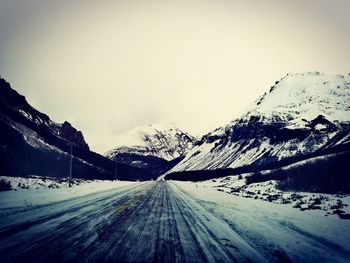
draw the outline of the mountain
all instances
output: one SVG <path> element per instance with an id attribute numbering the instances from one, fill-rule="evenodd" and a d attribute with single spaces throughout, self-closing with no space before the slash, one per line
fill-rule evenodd
<path id="1" fill-rule="evenodd" d="M 120 135 L 116 140 L 116 148 L 104 154 L 108 157 L 113 158 L 114 155 L 118 153 L 132 153 L 147 156 L 153 156 L 167 160 L 171 160 L 184 155 L 193 145 L 195 138 L 188 133 L 181 130 L 173 125 L 155 124 L 157 125 L 149 125 L 135 128 L 127 132 Z"/>
<path id="2" fill-rule="evenodd" d="M 71 153 L 72 149 L 72 173 L 74 177 L 89 179 L 95 178 L 100 179 L 115 179 L 115 163 L 103 156 L 89 150 L 89 147 L 84 138 L 83 134 L 72 126 L 69 122 L 57 123 L 50 119 L 46 114 L 42 113 L 31 106 L 24 97 L 11 88 L 10 84 L 0 77 L 0 128 L 1 132 L 0 141 L 0 175 L 17 176 L 39 175 L 64 178 L 68 176 Z M 120 164 L 118 166 L 120 179 L 141 179 L 148 173 L 146 171 Z"/>
<path id="3" fill-rule="evenodd" d="M 208 170 L 217 170 L 224 175 L 266 169 L 271 169 L 283 166 L 313 157 L 342 152 L 350 150 L 350 75 L 327 75 L 317 72 L 288 74 L 274 85 L 250 107 L 247 112 L 227 125 L 219 128 L 205 135 L 180 163 L 173 168 L 167 178 L 185 179 L 185 175 L 179 175 L 180 171 Z M 214 172 L 208 172 L 208 177 L 215 177 Z"/>
<path id="4" fill-rule="evenodd" d="M 104 155 L 109 159 L 133 166 L 150 170 L 155 174 L 159 174 L 169 169 L 181 160 L 187 151 L 188 152 L 192 147 L 195 142 L 195 138 L 188 133 L 181 130 L 173 125 L 156 124 L 158 125 L 149 125 L 135 128 L 119 136 L 116 140 L 117 147 L 109 151 Z"/>

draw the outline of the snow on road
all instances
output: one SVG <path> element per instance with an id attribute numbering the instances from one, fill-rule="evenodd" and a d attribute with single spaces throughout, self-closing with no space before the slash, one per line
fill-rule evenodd
<path id="1" fill-rule="evenodd" d="M 0 208 L 0 257 L 2 262 L 119 262 L 250 262 L 286 262 L 290 261 L 303 262 L 350 262 L 350 225 L 348 220 L 342 220 L 336 217 L 327 217 L 316 212 L 299 211 L 290 207 L 230 195 L 213 189 L 196 187 L 196 183 L 158 181 L 126 184 L 109 190 L 23 209 Z"/>

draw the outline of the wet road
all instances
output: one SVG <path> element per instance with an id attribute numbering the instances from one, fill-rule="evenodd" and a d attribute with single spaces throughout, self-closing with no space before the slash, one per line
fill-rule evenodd
<path id="1" fill-rule="evenodd" d="M 13 222 L 0 226 L 0 262 L 6 262 L 250 262 L 264 262 L 270 260 L 255 250 L 253 245 L 240 235 L 228 223 L 205 210 L 197 201 L 182 193 L 176 185 L 170 182 L 163 181 L 139 183 L 138 184 L 74 199 L 36 207 L 25 210 L 13 211 L 9 215 L 3 214 L 1 220 L 13 218 Z M 281 262 L 286 258 L 280 257 Z"/>

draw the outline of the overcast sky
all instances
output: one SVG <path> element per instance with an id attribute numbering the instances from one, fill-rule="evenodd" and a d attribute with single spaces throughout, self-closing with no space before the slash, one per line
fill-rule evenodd
<path id="1" fill-rule="evenodd" d="M 35 107 L 60 123 L 67 120 L 84 133 L 86 139 L 92 149 L 102 153 L 114 147 L 113 141 L 117 135 L 135 127 L 155 123 L 176 123 L 182 128 L 198 135 L 229 122 L 278 80 L 289 72 L 318 71 L 329 73 L 350 73 L 350 15 L 350 1 L 295 0 L 291 1 L 270 0 L 214 1 L 139 1 L 25 0 L 0 0 L 0 74 Z"/>

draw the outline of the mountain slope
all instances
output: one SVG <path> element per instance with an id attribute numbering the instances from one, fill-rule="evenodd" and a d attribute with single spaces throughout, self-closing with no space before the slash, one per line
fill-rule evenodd
<path id="1" fill-rule="evenodd" d="M 89 146 L 85 141 L 82 132 L 76 130 L 70 123 L 66 122 L 60 124 L 53 121 L 46 115 L 38 111 L 29 104 L 24 97 L 11 88 L 10 84 L 0 77 L 0 128 L 1 132 L 0 141 L 0 175 L 16 176 L 37 175 L 56 177 L 67 177 L 69 173 L 69 167 L 72 145 L 73 159 L 73 177 L 86 178 L 115 179 L 115 163 L 104 157 L 89 150 Z M 121 179 L 139 179 L 148 172 L 120 164 L 119 168 Z"/>
<path id="2" fill-rule="evenodd" d="M 316 72 L 289 74 L 274 84 L 270 90 L 257 100 L 245 114 L 224 127 L 219 128 L 203 137 L 178 165 L 173 168 L 169 173 L 174 172 L 194 170 L 234 168 L 250 167 L 252 169 L 270 168 L 276 165 L 290 163 L 314 156 L 335 152 L 349 150 L 350 140 L 350 76 L 335 75 L 337 76 L 326 75 Z"/>

